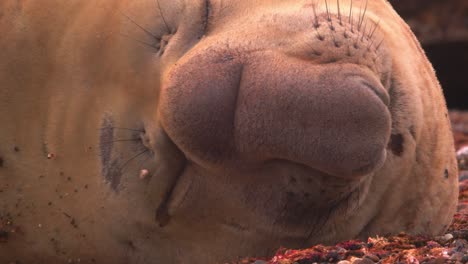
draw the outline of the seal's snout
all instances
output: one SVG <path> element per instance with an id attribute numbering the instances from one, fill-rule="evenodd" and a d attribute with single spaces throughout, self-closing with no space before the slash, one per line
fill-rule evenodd
<path id="1" fill-rule="evenodd" d="M 389 101 L 388 93 L 371 71 L 354 64 L 325 64 L 321 65 L 271 52 L 266 52 L 255 58 L 249 58 L 245 61 L 237 61 L 233 58 L 226 60 L 206 60 L 207 64 L 201 59 L 194 60 L 175 70 L 170 77 L 170 85 L 164 88 L 161 97 L 161 113 L 163 124 L 174 141 L 191 160 L 205 164 L 236 163 L 260 163 L 271 160 L 280 159 L 302 164 L 337 177 L 348 177 L 364 175 L 373 172 L 383 164 L 386 156 L 386 147 L 390 135 L 391 121 L 388 105 Z"/>
<path id="2" fill-rule="evenodd" d="M 385 149 L 390 135 L 391 120 L 388 108 L 389 98 L 388 93 L 371 72 L 353 64 L 336 64 L 312 65 L 307 62 L 290 59 L 283 59 L 273 56 L 270 60 L 262 60 L 266 65 L 253 65 L 250 72 L 246 67 L 241 88 L 239 93 L 236 125 L 238 142 L 242 146 L 241 150 L 254 152 L 259 156 L 284 159 L 307 165 L 318 170 L 340 177 L 356 176 L 369 173 L 379 168 L 384 162 L 386 153 Z"/>

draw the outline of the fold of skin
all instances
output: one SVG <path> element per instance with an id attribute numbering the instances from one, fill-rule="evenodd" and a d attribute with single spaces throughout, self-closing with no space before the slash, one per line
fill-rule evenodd
<path id="1" fill-rule="evenodd" d="M 80 1 L 7 1 L 0 2 L 0 51 L 0 188 L 0 229 L 3 241 L 0 245 L 0 262 L 53 263 L 68 261 L 84 263 L 217 263 L 249 256 L 268 256 L 280 247 L 303 247 L 317 243 L 334 243 L 341 240 L 402 232 L 433 235 L 442 233 L 452 220 L 457 200 L 457 170 L 449 121 L 442 92 L 431 66 L 410 30 L 386 1 L 230 1 Z"/>

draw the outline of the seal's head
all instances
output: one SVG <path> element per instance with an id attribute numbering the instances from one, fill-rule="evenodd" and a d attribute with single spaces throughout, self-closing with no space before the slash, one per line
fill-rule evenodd
<path id="1" fill-rule="evenodd" d="M 217 1 L 123 1 L 119 4 L 103 2 L 99 8 L 89 3 L 64 3 L 51 0 L 40 8 L 30 3 L 16 16 L 30 19 L 30 34 L 15 28 L 9 42 L 1 44 L 13 50 L 6 63 L 18 62 L 35 77 L 21 82 L 12 75 L 2 75 L 1 80 L 21 88 L 14 91 L 5 89 L 0 111 L 1 121 L 23 127 L 1 131 L 2 145 L 14 144 L 27 146 L 27 156 L 17 157 L 23 152 L 6 152 L 2 171 L 17 178 L 8 178 L 8 185 L 18 188 L 34 187 L 23 199 L 42 202 L 18 218 L 17 223 L 28 226 L 29 221 L 44 221 L 53 215 L 53 225 L 27 229 L 23 238 L 19 237 L 7 245 L 13 248 L 32 239 L 38 244 L 22 256 L 31 257 L 35 251 L 47 252 L 45 259 L 68 259 L 80 253 L 80 260 L 94 259 L 102 263 L 208 263 L 233 260 L 246 255 L 269 255 L 281 246 L 296 247 L 386 233 L 406 232 L 432 234 L 442 232 L 451 219 L 456 200 L 456 167 L 443 97 L 431 68 L 408 28 L 385 1 Z M 29 54 L 23 46 L 11 46 L 19 38 L 35 48 Z M 37 95 L 31 104 L 17 104 L 26 93 Z M 30 180 L 32 170 L 42 174 L 47 184 Z M 53 7 L 63 11 L 50 18 L 44 15 Z M 34 45 L 45 36 L 40 32 L 49 32 L 45 46 Z M 40 62 L 42 67 L 31 67 L 28 56 Z M 16 191 L 4 194 L 7 201 L 15 200 Z M 20 209 L 7 205 L 4 210 L 16 213 Z M 10 120 L 11 112 L 6 109 L 14 109 L 15 121 Z M 30 114 L 38 110 L 42 115 L 33 118 Z M 416 184 L 429 193 L 412 189 Z M 19 117 L 32 122 L 19 123 Z M 23 158 L 30 166 L 21 166 Z"/>

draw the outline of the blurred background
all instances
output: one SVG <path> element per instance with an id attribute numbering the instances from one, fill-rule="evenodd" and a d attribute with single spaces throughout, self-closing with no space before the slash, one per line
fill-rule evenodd
<path id="1" fill-rule="evenodd" d="M 445 94 L 449 109 L 468 110 L 468 0 L 389 0 L 394 7 L 410 26 L 420 41 L 429 59 L 432 63 L 435 69 Z"/>

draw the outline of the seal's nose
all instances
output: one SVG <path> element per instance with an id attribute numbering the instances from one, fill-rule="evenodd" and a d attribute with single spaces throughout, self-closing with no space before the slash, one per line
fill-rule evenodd
<path id="1" fill-rule="evenodd" d="M 391 121 L 388 105 L 389 101 L 388 93 L 370 71 L 353 64 L 334 64 L 314 65 L 309 62 L 293 59 L 264 58 L 245 70 L 238 98 L 239 102 L 236 117 L 236 131 L 241 150 L 250 151 L 273 158 L 279 158 L 301 163 L 330 174 L 343 177 L 363 175 L 373 171 L 381 166 L 386 156 L 386 146 L 390 135 Z"/>
<path id="2" fill-rule="evenodd" d="M 259 163 L 274 159 L 282 159 L 302 164 L 338 177 L 348 177 L 364 175 L 378 169 L 384 162 L 386 155 L 386 146 L 390 135 L 391 119 L 387 105 L 389 101 L 387 92 L 372 72 L 355 64 L 338 63 L 317 65 L 309 61 L 273 54 L 263 53 L 239 62 L 234 57 L 196 57 L 176 67 L 169 76 L 168 83 L 162 90 L 159 110 L 163 125 L 178 147 L 193 161 L 208 164 L 221 164 L 228 161 Z"/>

